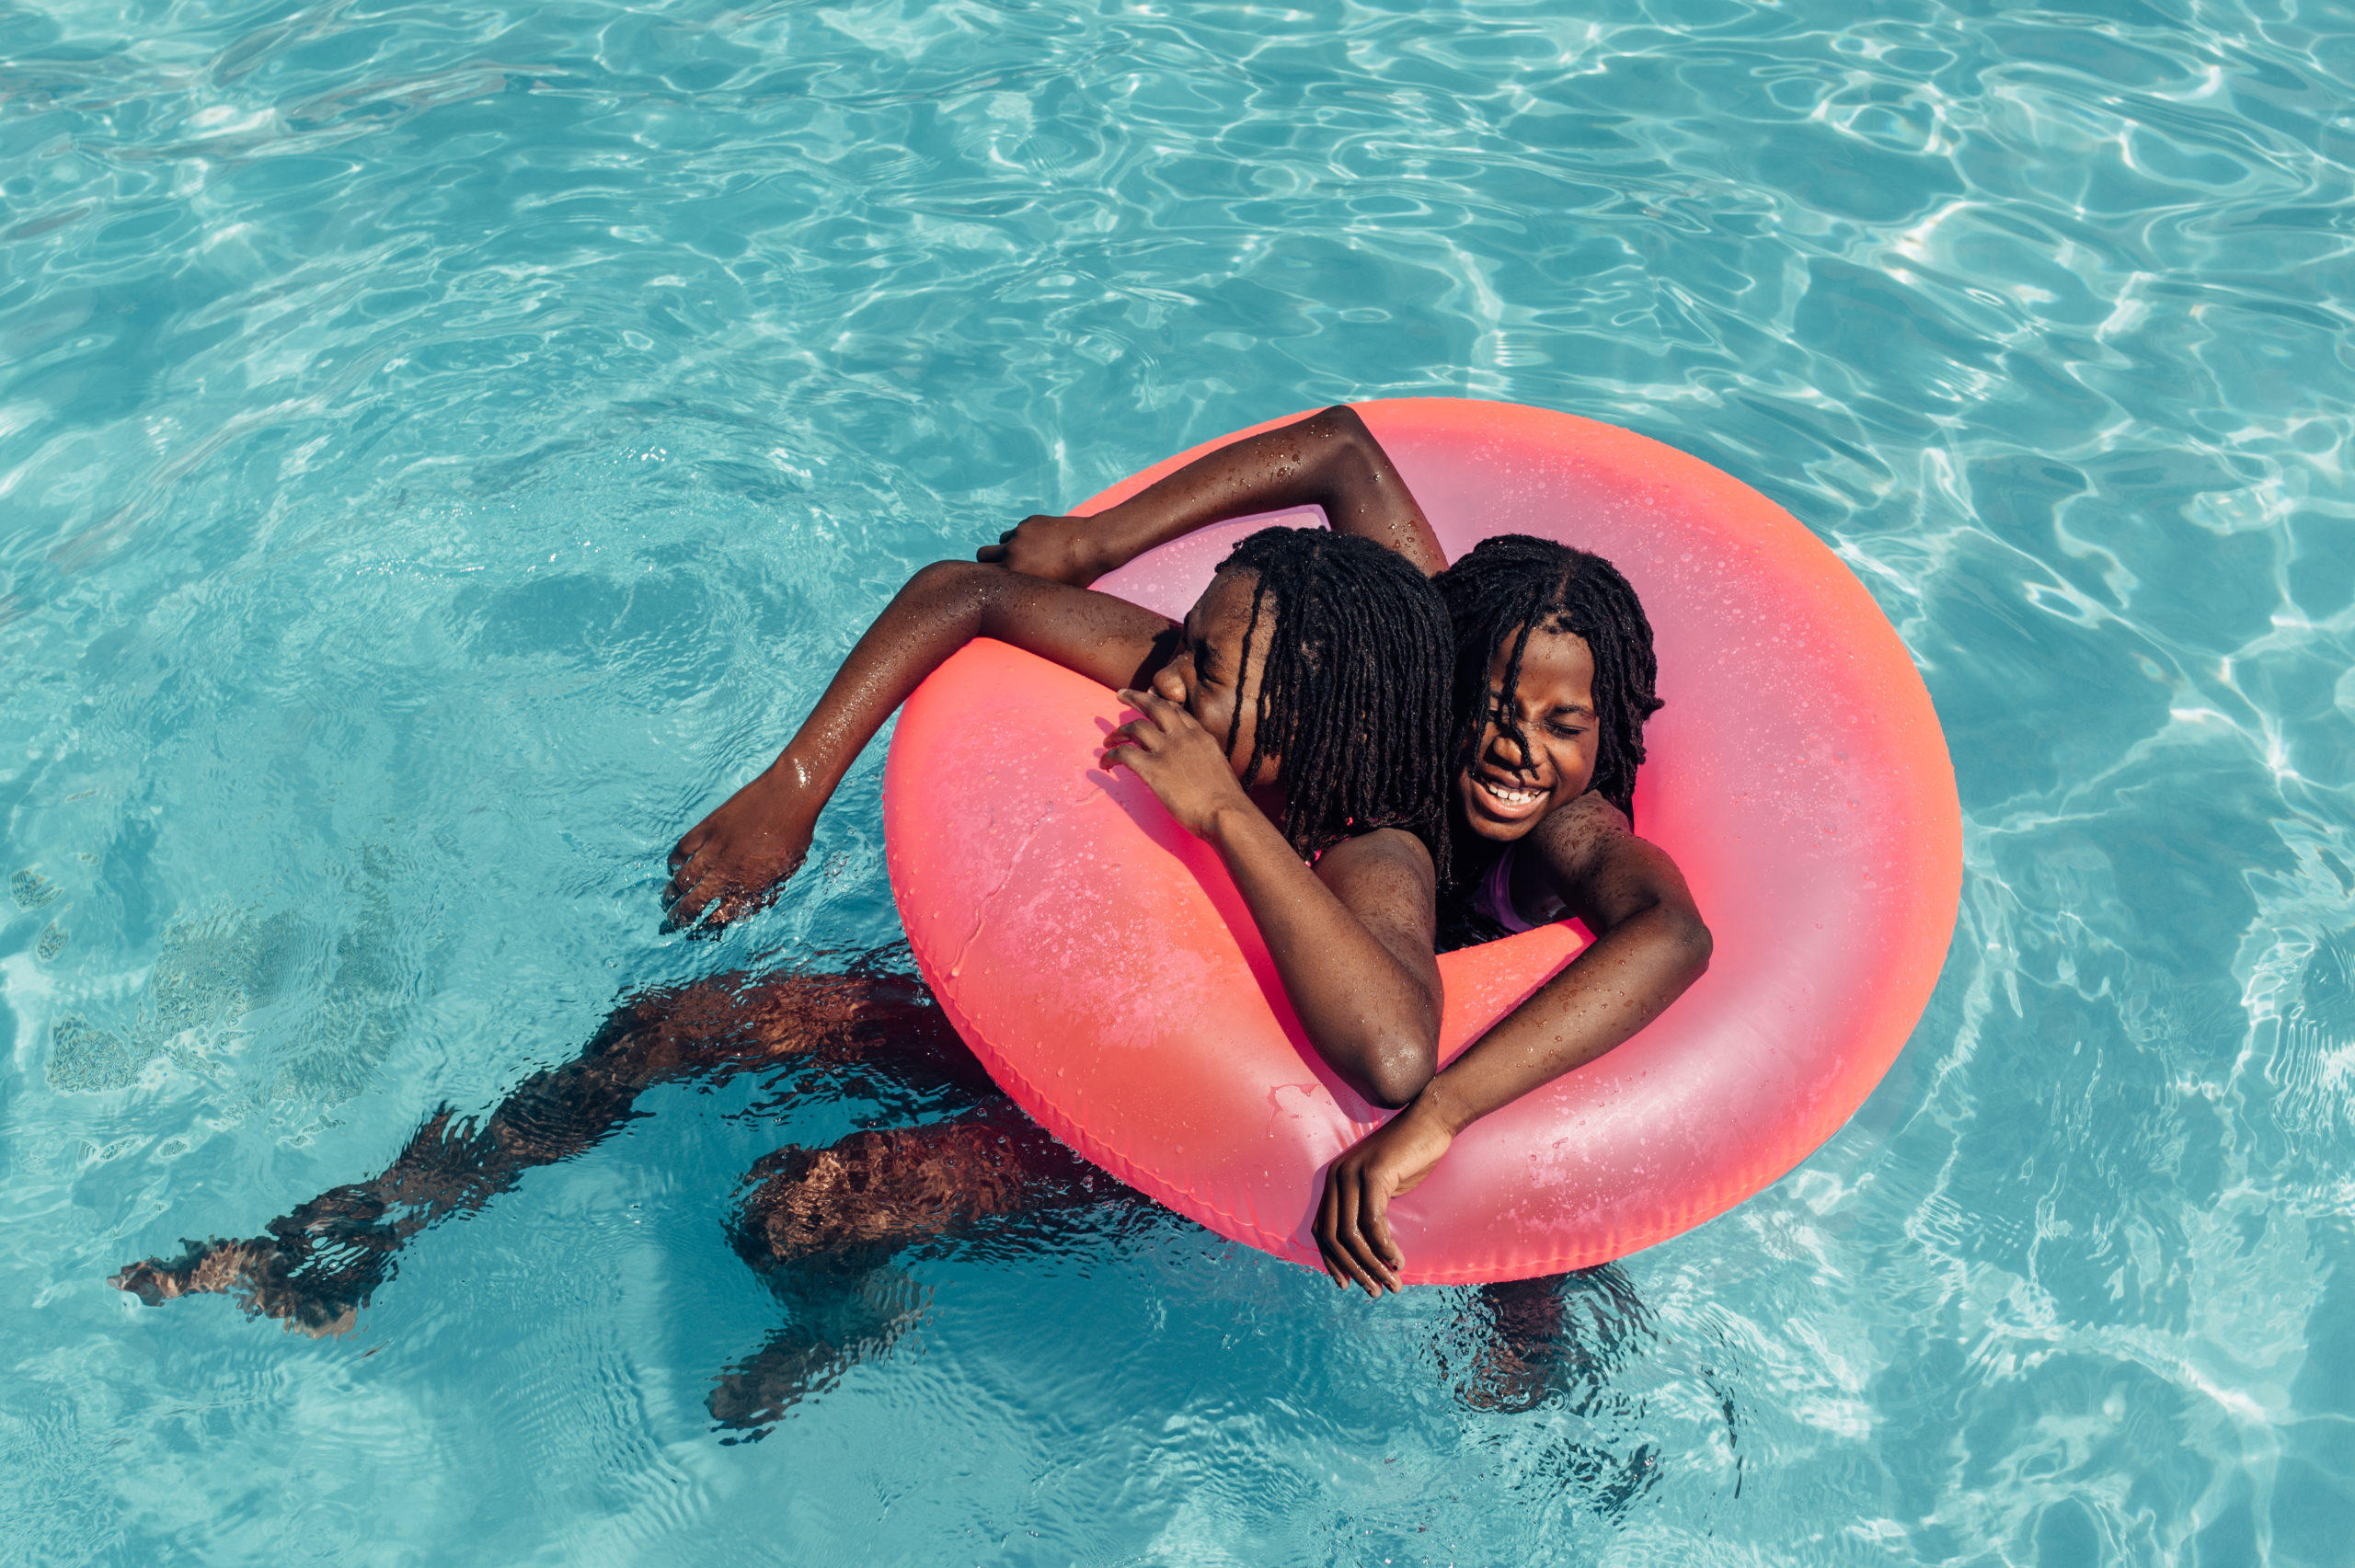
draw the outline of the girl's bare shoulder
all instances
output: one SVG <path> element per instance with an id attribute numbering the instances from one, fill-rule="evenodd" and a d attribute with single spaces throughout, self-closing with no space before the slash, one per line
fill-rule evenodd
<path id="1" fill-rule="evenodd" d="M 1435 866 L 1430 852 L 1419 837 L 1402 829 L 1385 828 L 1364 833 L 1334 843 L 1319 855 L 1315 864 L 1320 877 L 1331 884 L 1336 877 L 1352 880 L 1362 876 L 1406 877 L 1427 890 L 1435 887 Z"/>
<path id="2" fill-rule="evenodd" d="M 1582 877 L 1636 839 L 1627 816 L 1602 795 L 1591 790 L 1547 814 L 1528 836 L 1527 844 L 1536 863 L 1557 876 Z"/>
<path id="3" fill-rule="evenodd" d="M 1635 910 L 1664 902 L 1688 908 L 1692 899 L 1679 870 L 1666 850 L 1637 834 L 1627 816 L 1603 797 L 1591 793 L 1550 814 L 1529 837 L 1534 867 L 1566 909 L 1598 930 Z"/>

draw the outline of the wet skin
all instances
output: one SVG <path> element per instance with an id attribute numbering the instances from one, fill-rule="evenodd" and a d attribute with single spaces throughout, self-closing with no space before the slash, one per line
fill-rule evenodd
<path id="1" fill-rule="evenodd" d="M 177 1262 L 134 1265 L 115 1281 L 148 1300 L 220 1289 L 308 1332 L 340 1332 L 409 1236 L 452 1213 L 472 1212 L 532 1166 L 588 1149 L 621 1122 L 644 1085 L 682 1072 L 717 1076 L 798 1059 L 852 1069 L 884 1060 L 985 1098 L 982 1117 L 848 1139 L 827 1151 L 781 1150 L 756 1167 L 733 1234 L 755 1267 L 878 1256 L 988 1219 L 1097 1200 L 1102 1178 L 1010 1109 L 908 981 L 853 975 L 776 979 L 745 992 L 729 979 L 629 1003 L 577 1062 L 530 1080 L 478 1128 L 437 1115 L 384 1176 L 321 1196 L 250 1242 L 209 1243 Z M 1402 1261 L 1384 1218 L 1387 1203 L 1426 1177 L 1462 1125 L 1619 1044 L 1706 967 L 1709 936 L 1669 857 L 1634 835 L 1622 813 L 1585 791 L 1592 771 L 1591 655 L 1579 637 L 1540 632 L 1530 638 L 1514 699 L 1526 751 L 1490 723 L 1456 790 L 1469 847 L 1522 840 L 1512 894 L 1521 910 L 1580 917 L 1597 939 L 1573 964 L 1410 1098 L 1407 1109 L 1329 1167 L 1315 1231 L 1335 1283 L 1394 1289 Z M 990 549 L 1001 565 L 1068 569 L 1082 582 L 1145 545 L 1224 516 L 1317 503 L 1338 528 L 1384 540 L 1429 572 L 1444 561 L 1411 497 L 1355 416 L 1341 408 L 1212 454 L 1100 519 L 1031 518 Z M 1091 636 L 1106 684 L 1147 682 L 1159 702 L 1132 761 L 1157 769 L 1181 817 L 1216 830 L 1249 748 L 1233 715 L 1254 712 L 1233 589 L 1214 588 L 1181 627 L 1102 595 L 1054 634 L 1074 669 Z M 759 780 L 681 841 L 674 896 L 741 910 L 762 865 L 798 865 L 817 812 L 806 796 L 863 743 L 856 714 L 826 726 L 824 704 L 770 773 L 790 771 L 763 805 Z M 1316 868 L 1394 957 L 1412 947 L 1430 962 L 1430 863 L 1372 834 L 1327 853 Z M 1029 645 L 994 616 L 1035 606 L 1017 572 L 949 565 L 922 572 L 902 597 L 929 602 L 938 626 Z M 774 1413 L 855 1351 L 785 1338 L 723 1378 L 713 1405 L 724 1420 Z M 828 690 L 890 698 L 893 670 L 869 661 Z M 1262 782 L 1246 794 L 1278 810 L 1281 800 Z M 1181 713 L 1212 745 L 1182 738 Z M 736 846 L 703 860 L 722 834 Z"/>
<path id="2" fill-rule="evenodd" d="M 748 1071 L 769 1076 L 781 1099 L 829 1093 L 858 1096 L 901 1116 L 948 1112 L 948 1120 L 850 1135 L 826 1149 L 779 1149 L 748 1173 L 728 1230 L 739 1252 L 793 1306 L 793 1323 L 718 1379 L 708 1402 L 721 1426 L 759 1428 L 860 1358 L 883 1352 L 921 1305 L 889 1288 L 889 1259 L 972 1235 L 1011 1216 L 1034 1225 L 1086 1224 L 1086 1211 L 1146 1201 L 1055 1142 L 1013 1105 L 965 1048 L 920 982 L 864 960 L 847 973 L 720 978 L 626 1000 L 573 1062 L 533 1075 L 478 1125 L 437 1111 L 383 1173 L 320 1194 L 248 1239 L 192 1243 L 179 1258 L 133 1263 L 110 1282 L 153 1305 L 189 1295 L 224 1294 L 247 1311 L 317 1337 L 348 1333 L 374 1291 L 392 1280 L 404 1245 L 436 1224 L 477 1212 L 535 1168 L 585 1153 L 634 1118 L 637 1097 L 657 1083 L 683 1080 L 719 1082 Z"/>
<path id="3" fill-rule="evenodd" d="M 1515 908 L 1550 919 L 1580 918 L 1595 939 L 1571 964 L 1424 1086 L 1403 1111 L 1329 1166 L 1314 1228 L 1325 1265 L 1338 1286 L 1356 1285 L 1374 1294 L 1396 1289 L 1404 1258 L 1387 1224 L 1387 1205 L 1423 1181 L 1465 1126 L 1625 1042 L 1706 971 L 1712 944 L 1707 928 L 1671 858 L 1634 833 L 1624 813 L 1589 792 L 1596 760 L 1592 650 L 1577 635 L 1539 628 L 1528 639 L 1515 692 L 1502 693 L 1503 660 L 1489 670 L 1490 702 L 1510 701 L 1519 720 L 1520 744 L 1491 719 L 1454 787 L 1459 877 L 1488 864 L 1488 853 L 1518 843 L 1511 888 Z M 1068 582 L 1086 582 L 1149 548 L 1223 518 L 1305 505 L 1320 506 L 1332 528 L 1384 543 L 1428 574 L 1442 570 L 1447 558 L 1408 486 L 1361 418 L 1338 406 L 1214 451 L 1094 518 L 1030 517 L 980 553 L 982 560 Z"/>
<path id="4" fill-rule="evenodd" d="M 295 1332 L 327 1337 L 349 1332 L 374 1291 L 393 1279 L 403 1247 L 435 1224 L 477 1212 L 534 1169 L 587 1152 L 635 1118 L 638 1096 L 665 1081 L 719 1082 L 748 1071 L 768 1077 L 775 1101 L 852 1094 L 896 1116 L 945 1116 L 943 1120 L 854 1133 L 825 1148 L 785 1147 L 748 1172 L 727 1229 L 736 1249 L 791 1310 L 766 1344 L 717 1375 L 706 1402 L 718 1426 L 755 1436 L 855 1363 L 884 1354 L 923 1310 L 923 1292 L 894 1265 L 1018 1225 L 1031 1241 L 1086 1230 L 1150 1203 L 1056 1142 L 1017 1110 L 962 1045 L 920 982 L 865 959 L 845 973 L 721 978 L 626 1000 L 573 1062 L 533 1075 L 477 1126 L 438 1111 L 382 1174 L 327 1191 L 268 1224 L 258 1238 L 195 1243 L 180 1258 L 132 1264 L 112 1281 L 152 1305 L 184 1296 L 219 1294 Z M 1483 1292 L 1492 1328 L 1467 1366 L 1451 1370 L 1467 1404 L 1505 1409 L 1530 1403 L 1565 1366 L 1558 1280 Z"/>
<path id="5" fill-rule="evenodd" d="M 1435 878 L 1428 849 L 1407 832 L 1384 829 L 1342 841 L 1308 867 L 1271 824 L 1283 803 L 1282 759 L 1267 759 L 1247 786 L 1236 774 L 1249 761 L 1259 670 L 1278 620 L 1263 599 L 1257 645 L 1245 648 L 1256 575 L 1222 570 L 1180 624 L 1116 598 L 971 563 L 939 563 L 920 570 L 858 643 L 798 732 L 773 765 L 681 839 L 672 856 L 671 914 L 680 924 L 716 923 L 751 908 L 806 855 L 818 814 L 862 748 L 925 676 L 976 636 L 1001 639 L 1116 689 L 1143 715 L 1115 734 L 1106 763 L 1132 768 L 1181 823 L 1216 849 L 1256 921 L 1309 1041 L 1345 1081 L 1376 1104 L 1399 1105 L 1423 1087 L 1434 1067 L 1441 990 L 1430 943 L 1435 928 Z"/>
<path id="6" fill-rule="evenodd" d="M 960 563 L 939 563 L 920 570 L 859 644 L 792 742 L 771 766 L 680 839 L 672 853 L 665 902 L 676 924 L 713 929 L 766 900 L 805 859 L 818 817 L 850 761 L 922 678 L 975 636 L 995 636 L 1122 690 L 1148 685 L 1178 704 L 1239 763 L 1249 756 L 1258 692 L 1256 657 L 1244 692 L 1250 574 L 1220 574 L 1180 624 L 1109 596 L 1023 583 Z M 1281 812 L 1280 768 L 1262 765 L 1261 801 Z"/>
<path id="7" fill-rule="evenodd" d="M 397 1252 L 409 1239 L 446 1219 L 475 1212 L 533 1169 L 586 1152 L 631 1119 L 637 1097 L 653 1084 L 684 1079 L 719 1082 L 749 1070 L 814 1070 L 853 1090 L 916 1108 L 935 1101 L 989 1102 L 998 1093 L 917 981 L 863 964 L 844 974 L 782 976 L 753 985 L 739 975 L 640 994 L 618 1006 L 576 1059 L 527 1079 L 478 1125 L 442 1108 L 431 1116 L 384 1173 L 323 1194 L 268 1225 L 259 1238 L 195 1243 L 180 1259 L 132 1264 L 111 1282 L 153 1304 L 188 1294 L 227 1293 L 249 1310 L 313 1334 L 342 1333 L 371 1293 L 393 1275 Z"/>
<path id="8" fill-rule="evenodd" d="M 1492 716 L 1454 787 L 1462 825 L 1473 841 L 1503 848 L 1517 844 L 1511 896 L 1517 910 L 1548 919 L 1579 918 L 1595 940 L 1564 969 L 1435 1076 L 1411 1104 L 1329 1166 L 1314 1230 L 1337 1285 L 1355 1284 L 1374 1294 L 1396 1289 L 1405 1260 L 1386 1220 L 1389 1204 L 1419 1185 L 1470 1123 L 1615 1047 L 1657 1016 L 1706 969 L 1712 940 L 1680 872 L 1664 851 L 1635 835 L 1624 812 L 1589 791 L 1596 759 L 1591 651 L 1573 634 L 1540 631 L 1529 637 L 1512 704 L 1522 740 L 1516 742 Z M 1490 671 L 1491 702 L 1501 702 L 1504 655 Z M 1457 853 L 1474 853 L 1460 836 Z"/>

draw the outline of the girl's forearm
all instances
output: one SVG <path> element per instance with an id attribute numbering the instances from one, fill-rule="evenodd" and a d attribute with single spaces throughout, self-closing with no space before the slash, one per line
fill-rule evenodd
<path id="1" fill-rule="evenodd" d="M 1706 926 L 1687 910 L 1662 905 L 1634 914 L 1601 936 L 1556 977 L 1435 1076 L 1417 1102 L 1419 1110 L 1440 1118 L 1451 1134 L 1614 1048 L 1658 1016 L 1706 969 L 1712 943 Z"/>
<path id="2" fill-rule="evenodd" d="M 1375 1104 L 1404 1105 L 1430 1081 L 1436 1057 L 1439 1002 L 1294 853 L 1281 833 L 1258 808 L 1246 804 L 1220 814 L 1208 838 L 1230 871 L 1274 962 L 1280 979 L 1310 1042 L 1353 1089 Z"/>
<path id="3" fill-rule="evenodd" d="M 798 789 L 828 798 L 880 727 L 930 674 L 975 637 L 996 637 L 1114 686 L 1135 678 L 1163 623 L 1159 617 L 1100 595 L 960 562 L 939 562 L 919 570 L 863 635 L 803 724 L 768 771 Z"/>
<path id="4" fill-rule="evenodd" d="M 1339 405 L 1287 426 L 1246 438 L 1207 454 L 1095 517 L 1088 539 L 1100 570 L 1110 570 L 1157 545 L 1223 520 L 1314 504 L 1322 509 L 1334 531 L 1370 537 L 1401 554 L 1428 575 L 1444 568 L 1446 561 L 1427 520 L 1389 458 L 1353 410 Z"/>
<path id="5" fill-rule="evenodd" d="M 974 637 L 994 636 L 1111 686 L 1138 679 L 1174 629 L 1153 612 L 1064 584 L 968 563 L 938 563 L 918 572 L 863 636 L 790 742 L 772 763 L 684 836 L 672 852 L 666 900 L 673 925 L 724 922 L 745 911 L 802 864 L 820 815 L 863 748 L 922 681 Z"/>
<path id="6" fill-rule="evenodd" d="M 1006 580 L 1002 573 L 994 581 L 961 567 L 934 566 L 918 571 L 863 635 L 798 731 L 766 772 L 796 791 L 827 799 L 887 719 L 925 677 L 976 636 L 987 635 L 994 590 Z"/>

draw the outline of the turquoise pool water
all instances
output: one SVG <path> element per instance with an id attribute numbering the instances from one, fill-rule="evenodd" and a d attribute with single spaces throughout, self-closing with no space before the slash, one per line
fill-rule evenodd
<path id="1" fill-rule="evenodd" d="M 0 14 L 0 1562 L 2337 1563 L 2355 1512 L 2355 497 L 2354 16 L 2344 4 L 1463 6 L 309 4 L 59 4 Z M 416 1242 L 348 1336 L 314 1341 L 209 1299 L 143 1308 L 106 1276 L 381 1169 L 437 1104 L 475 1111 L 576 1051 L 625 990 L 737 970 L 836 967 L 895 943 L 870 754 L 783 903 L 717 944 L 665 937 L 654 898 L 669 841 L 772 751 L 866 619 L 911 568 L 1223 429 L 1330 400 L 1425 393 L 1512 398 L 1632 425 L 1758 485 L 1839 548 L 1913 647 L 1949 732 L 1967 818 L 1965 906 L 1941 989 L 1890 1079 L 1821 1154 L 1733 1214 L 1572 1286 L 1552 1390 L 1522 1412 L 1464 1397 L 1488 1320 L 1457 1290 L 1370 1304 L 1153 1210 L 1119 1207 L 900 1263 L 827 1307 L 771 1293 L 722 1229 L 739 1173 L 770 1149 L 941 1114 L 936 1100 L 851 1078 L 658 1089 L 626 1131 Z M 706 1393 L 794 1314 L 823 1309 L 894 1325 L 755 1443 L 713 1426 Z"/>

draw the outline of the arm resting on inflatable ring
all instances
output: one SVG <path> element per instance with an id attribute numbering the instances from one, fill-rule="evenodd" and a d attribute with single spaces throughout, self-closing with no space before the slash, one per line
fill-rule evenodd
<path id="1" fill-rule="evenodd" d="M 1396 1272 L 1405 1261 L 1386 1221 L 1387 1204 L 1421 1184 L 1465 1127 L 1624 1043 L 1660 1013 L 1706 970 L 1714 941 L 1671 858 L 1634 834 L 1622 812 L 1590 794 L 1550 815 L 1525 841 L 1535 869 L 1571 915 L 1583 920 L 1596 939 L 1562 970 L 1439 1072 L 1407 1108 L 1329 1166 L 1315 1231 L 1327 1270 L 1339 1287 L 1356 1283 L 1374 1295 L 1398 1288 Z"/>
<path id="2" fill-rule="evenodd" d="M 1635 834 L 1622 812 L 1591 793 L 1550 815 L 1526 841 L 1536 871 L 1571 916 L 1584 921 L 1595 939 L 1572 962 L 1456 1059 L 1432 1083 L 1433 1111 L 1449 1118 L 1454 1131 L 1615 1047 L 1652 1021 L 1706 971 L 1714 942 L 1678 867 L 1664 851 Z"/>
<path id="3" fill-rule="evenodd" d="M 1428 850 L 1410 834 L 1394 828 L 1359 836 L 1327 849 L 1303 886 L 1303 864 L 1272 825 L 1257 813 L 1248 829 L 1257 844 L 1246 850 L 1231 818 L 1212 839 L 1254 917 L 1304 1031 L 1328 1064 L 1371 1104 L 1389 1109 L 1407 1104 L 1430 1082 L 1436 1063 L 1443 990 L 1432 950 L 1436 876 Z M 1324 931 L 1337 922 L 1323 910 L 1317 894 L 1329 894 L 1368 935 L 1346 944 Z"/>
<path id="4" fill-rule="evenodd" d="M 1104 756 L 1106 765 L 1127 767 L 1147 784 L 1181 827 L 1213 847 L 1234 879 L 1311 1046 L 1361 1096 L 1385 1108 L 1405 1105 L 1429 1082 L 1435 1066 L 1443 990 L 1433 951 L 1435 878 L 1430 852 L 1413 835 L 1395 828 L 1363 834 L 1331 846 L 1309 866 L 1234 773 L 1233 760 L 1178 702 L 1184 692 L 1182 658 L 1155 677 L 1155 690 L 1125 690 L 1119 694 L 1143 715 L 1114 731 Z"/>
<path id="5" fill-rule="evenodd" d="M 1320 506 L 1334 531 L 1370 538 L 1398 553 L 1428 576 L 1445 568 L 1446 558 L 1424 513 L 1375 438 L 1354 410 L 1344 404 L 1283 427 L 1244 438 L 1196 460 L 1114 507 L 1090 517 L 1030 516 L 976 555 L 979 561 L 1081 587 L 1156 546 L 1221 521 L 1308 505 Z"/>

